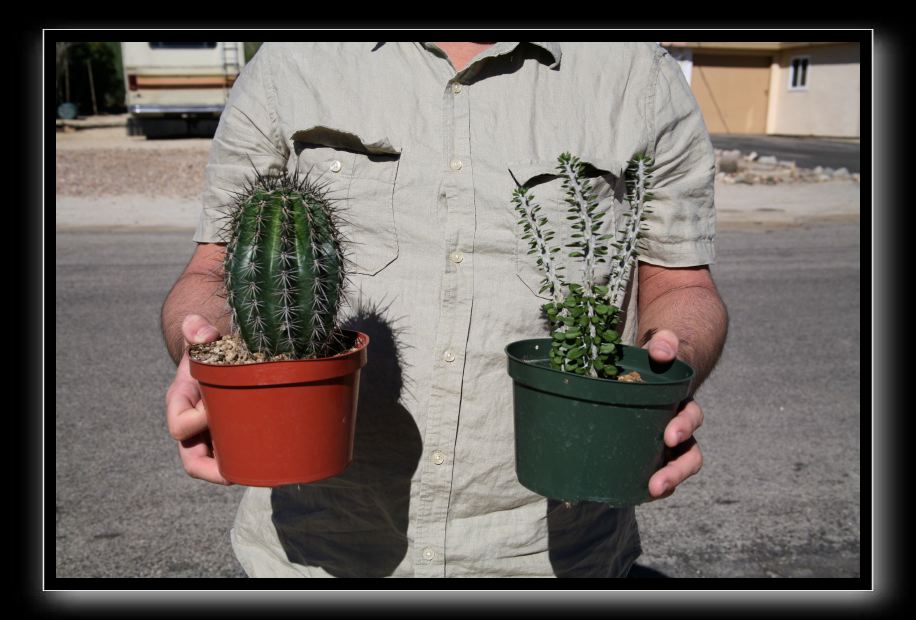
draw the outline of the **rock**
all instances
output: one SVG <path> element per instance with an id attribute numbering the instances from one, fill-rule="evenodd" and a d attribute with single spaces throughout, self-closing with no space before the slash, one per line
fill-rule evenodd
<path id="1" fill-rule="evenodd" d="M 852 173 L 850 176 L 851 180 L 857 183 L 861 182 L 860 181 L 860 173 Z"/>
<path id="2" fill-rule="evenodd" d="M 752 152 L 746 156 L 745 157 L 746 160 L 751 162 L 755 161 L 758 157 L 758 156 L 757 152 Z"/>
<path id="3" fill-rule="evenodd" d="M 833 173 L 833 178 L 846 178 L 850 176 L 848 169 L 844 167 L 840 167 L 842 168 L 836 169 Z"/>
<path id="4" fill-rule="evenodd" d="M 720 172 L 729 173 L 738 173 L 738 158 L 728 155 L 724 155 L 717 161 L 717 167 Z"/>
<path id="5" fill-rule="evenodd" d="M 789 160 L 781 160 L 777 162 L 779 167 L 786 168 L 794 170 L 796 167 L 796 162 Z"/>
<path id="6" fill-rule="evenodd" d="M 776 157 L 772 156 L 765 156 L 759 158 L 756 163 L 765 166 L 776 166 L 778 162 L 777 161 Z"/>

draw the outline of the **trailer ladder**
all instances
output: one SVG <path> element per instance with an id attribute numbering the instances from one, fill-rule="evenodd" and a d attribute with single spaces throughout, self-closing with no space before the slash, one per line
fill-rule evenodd
<path id="1" fill-rule="evenodd" d="M 222 56 L 225 79 L 224 86 L 224 95 L 227 100 L 231 85 L 241 70 L 240 61 L 239 42 L 222 42 Z"/>

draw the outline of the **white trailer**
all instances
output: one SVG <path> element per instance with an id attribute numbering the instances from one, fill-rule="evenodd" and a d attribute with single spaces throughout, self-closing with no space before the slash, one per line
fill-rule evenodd
<path id="1" fill-rule="evenodd" d="M 156 137 L 171 135 L 212 135 L 234 82 L 245 63 L 243 42 L 121 42 L 125 84 L 126 104 L 129 115 L 128 133 Z"/>

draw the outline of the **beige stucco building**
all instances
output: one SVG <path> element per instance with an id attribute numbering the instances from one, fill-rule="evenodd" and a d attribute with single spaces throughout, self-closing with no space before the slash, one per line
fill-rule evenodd
<path id="1" fill-rule="evenodd" d="M 680 63 L 703 112 L 710 133 L 787 135 L 860 138 L 860 43 L 836 42 L 660 42 Z"/>

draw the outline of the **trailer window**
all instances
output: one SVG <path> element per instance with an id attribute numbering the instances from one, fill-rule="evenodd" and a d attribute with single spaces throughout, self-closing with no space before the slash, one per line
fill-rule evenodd
<path id="1" fill-rule="evenodd" d="M 215 42 L 150 42 L 149 44 L 151 48 L 156 49 L 200 49 L 215 48 L 218 44 Z"/>

